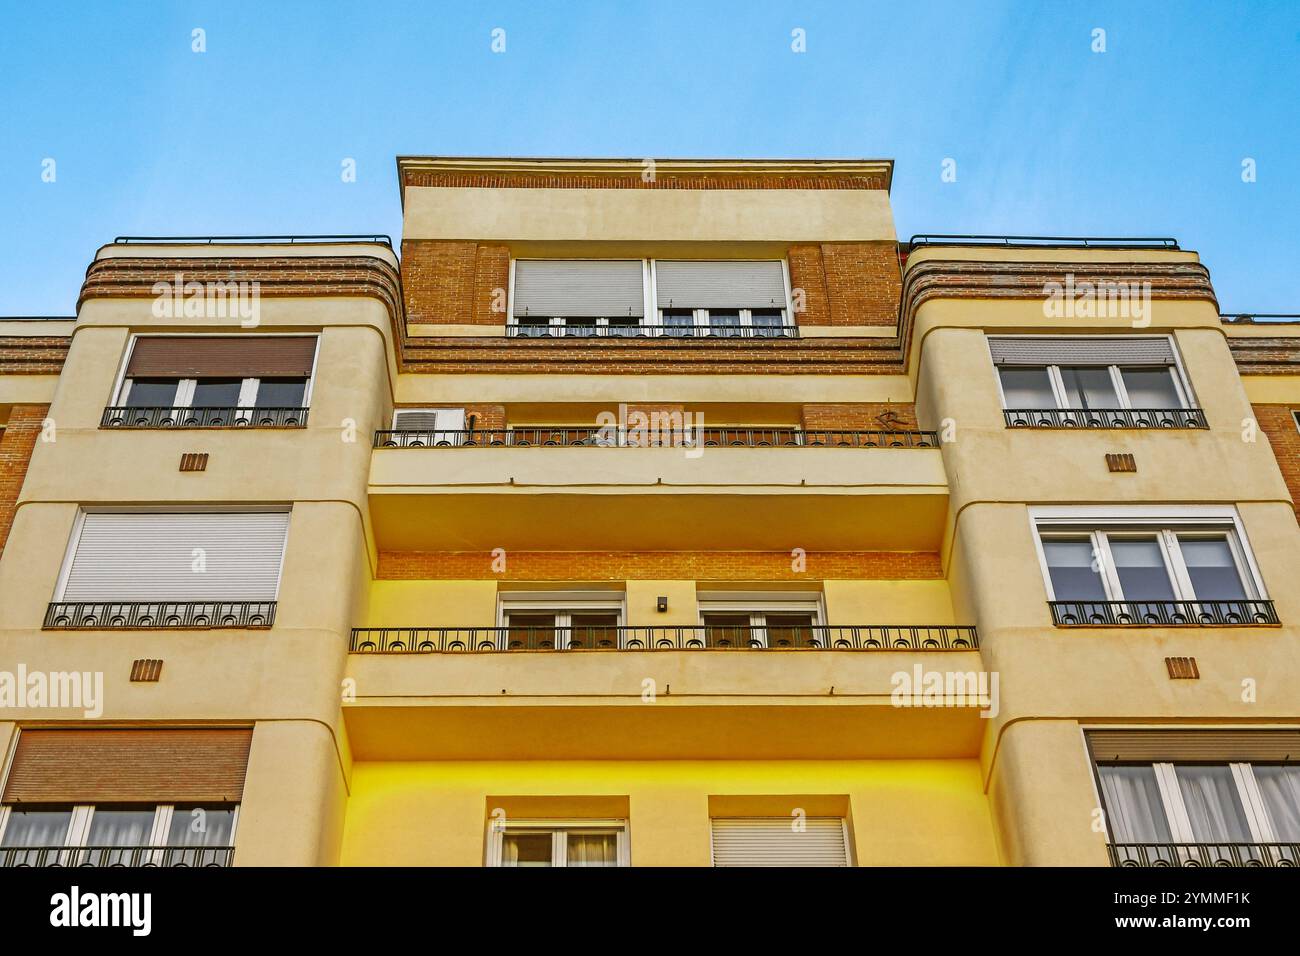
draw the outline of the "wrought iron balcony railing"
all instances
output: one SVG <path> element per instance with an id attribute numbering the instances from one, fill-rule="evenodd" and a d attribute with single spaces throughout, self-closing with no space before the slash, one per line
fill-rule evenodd
<path id="1" fill-rule="evenodd" d="M 247 408 L 210 406 L 192 407 L 141 407 L 111 406 L 105 408 L 99 425 L 103 428 L 207 428 L 230 427 L 306 427 L 309 409 L 300 407 Z"/>
<path id="2" fill-rule="evenodd" d="M 1108 844 L 1111 866 L 1122 867 L 1300 867 L 1300 844 L 1294 843 L 1129 843 L 1125 844 Z"/>
<path id="3" fill-rule="evenodd" d="M 870 431 L 810 430 L 783 428 L 747 428 L 707 427 L 698 429 L 668 430 L 649 428 L 642 430 L 593 425 L 580 427 L 558 426 L 527 426 L 508 429 L 450 430 L 379 430 L 374 435 L 374 447 L 767 447 L 936 448 L 939 444 L 937 432 L 910 430 L 874 430 Z"/>
<path id="4" fill-rule="evenodd" d="M 53 602 L 48 606 L 43 625 L 44 629 L 139 629 L 220 628 L 261 629 L 272 627 L 277 602 L 199 601 L 163 602 Z"/>
<path id="5" fill-rule="evenodd" d="M 349 652 L 361 654 L 454 653 L 529 651 L 769 650 L 929 651 L 978 649 L 977 629 L 970 626 L 797 626 L 601 626 L 564 627 L 423 627 L 353 628 Z"/>
<path id="6" fill-rule="evenodd" d="M 1207 600 L 1197 601 L 1049 601 L 1054 623 L 1058 626 L 1126 626 L 1149 627 L 1247 626 L 1268 626 L 1280 623 L 1272 600 Z"/>
<path id="7" fill-rule="evenodd" d="M 1207 429 L 1208 425 L 1203 410 L 1198 408 L 1172 409 L 1008 409 L 1003 411 L 1007 427 L 1028 428 L 1135 429 L 1152 428 L 1179 429 Z"/>
<path id="8" fill-rule="evenodd" d="M 507 324 L 506 331 L 507 337 L 530 338 L 598 338 L 603 337 L 627 339 L 661 337 L 680 339 L 712 338 L 717 339 L 791 339 L 799 337 L 797 326 L 790 325 L 774 326 L 728 326 L 724 325 L 700 326 L 646 324 L 642 325 L 599 325 L 570 323 L 563 326 L 522 324 Z"/>
<path id="9" fill-rule="evenodd" d="M 44 867 L 228 867 L 232 865 L 234 848 L 229 846 L 188 847 L 176 846 L 146 847 L 112 846 L 67 847 L 44 846 L 24 848 L 0 848 L 0 868 Z"/>

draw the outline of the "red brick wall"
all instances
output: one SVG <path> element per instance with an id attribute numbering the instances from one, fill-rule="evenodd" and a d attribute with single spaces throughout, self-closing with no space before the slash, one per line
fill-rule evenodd
<path id="1" fill-rule="evenodd" d="M 13 521 L 16 503 L 24 481 L 31 455 L 48 411 L 48 405 L 17 405 L 12 407 L 8 423 L 0 435 L 0 553 L 2 553 Z"/>
<path id="2" fill-rule="evenodd" d="M 800 326 L 896 326 L 901 285 L 901 272 L 895 242 L 870 242 L 866 243 L 833 243 L 791 246 L 788 255 L 792 290 L 802 290 L 804 310 L 795 314 Z"/>
<path id="3" fill-rule="evenodd" d="M 1296 508 L 1297 516 L 1300 517 L 1300 434 L 1292 414 L 1293 409 L 1300 410 L 1300 406 L 1263 404 L 1257 404 L 1252 406 L 1258 426 L 1268 438 Z"/>
<path id="4" fill-rule="evenodd" d="M 470 427 L 469 423 L 472 415 L 474 418 L 474 429 L 479 430 L 504 430 L 507 424 L 504 405 L 467 405 L 465 409 L 466 419 L 466 428 Z"/>
<path id="5" fill-rule="evenodd" d="M 942 577 L 938 555 L 930 552 L 807 552 L 803 573 L 793 571 L 791 552 L 518 552 L 507 552 L 505 573 L 493 572 L 493 554 L 486 552 L 380 552 L 378 577 L 382 579 L 454 580 L 487 579 L 550 581 L 617 581 L 651 579 L 686 580 L 782 581 L 836 579 L 904 580 L 937 579 Z"/>
<path id="6" fill-rule="evenodd" d="M 408 324 L 461 324 L 504 325 L 506 321 L 504 290 L 508 289 L 509 255 L 506 246 L 461 241 L 403 240 L 402 245 L 402 281 Z M 503 311 L 493 312 L 493 305 L 499 305 Z"/>
<path id="7" fill-rule="evenodd" d="M 914 402 L 886 403 L 804 404 L 802 418 L 804 428 L 810 430 L 908 430 L 917 428 Z"/>

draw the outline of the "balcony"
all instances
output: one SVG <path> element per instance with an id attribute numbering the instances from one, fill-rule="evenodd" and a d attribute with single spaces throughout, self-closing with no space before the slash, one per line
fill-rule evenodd
<path id="1" fill-rule="evenodd" d="M 1208 429 L 1208 424 L 1203 410 L 1196 408 L 1174 409 L 1008 409 L 1003 411 L 1006 425 L 1013 428 L 1087 429 Z"/>
<path id="2" fill-rule="evenodd" d="M 1117 867 L 1228 867 L 1233 868 L 1256 867 L 1300 867 L 1300 843 L 1129 843 L 1107 845 L 1111 865 Z"/>
<path id="3" fill-rule="evenodd" d="M 525 550 L 716 550 L 720 545 L 739 550 L 935 551 L 940 548 L 948 505 L 948 482 L 936 434 L 916 431 L 805 432 L 792 428 L 707 428 L 688 434 L 591 427 L 529 426 L 508 431 L 378 432 L 370 466 L 369 503 L 376 544 L 383 551 Z M 476 448 L 473 453 L 416 454 L 411 448 Z M 591 448 L 629 449 L 598 455 Z"/>
<path id="4" fill-rule="evenodd" d="M 49 604 L 43 624 L 45 630 L 156 629 L 210 629 L 217 628 L 262 629 L 270 628 L 274 622 L 276 602 L 191 601 L 187 602 L 54 602 Z"/>
<path id="5" fill-rule="evenodd" d="M 659 337 L 681 339 L 703 338 L 722 339 L 791 339 L 799 337 L 797 325 L 739 326 L 717 325 L 712 326 L 631 324 L 620 325 L 574 324 L 559 326 L 511 323 L 506 326 L 506 336 L 513 338 L 618 338 L 622 339 Z"/>
<path id="6" fill-rule="evenodd" d="M 256 408 L 234 407 L 143 407 L 111 406 L 105 408 L 100 423 L 100 428 L 136 428 L 140 429 L 249 427 L 258 428 L 303 428 L 307 425 L 308 409 L 301 407 L 278 407 Z"/>
<path id="7" fill-rule="evenodd" d="M 75 847 L 0 848 L 0 868 L 47 867 L 160 867 L 171 868 L 200 867 L 228 867 L 232 865 L 234 847 L 185 847 L 175 846 L 153 847 L 105 846 Z"/>
<path id="8" fill-rule="evenodd" d="M 1280 622 L 1272 600 L 1223 600 L 1217 601 L 1049 601 L 1054 624 L 1060 627 L 1196 627 L 1219 626 L 1278 626 Z"/>
<path id="9" fill-rule="evenodd" d="M 666 650 L 927 651 L 977 650 L 979 646 L 976 628 L 968 626 L 891 626 L 881 625 L 768 627 L 694 625 L 690 626 L 489 627 L 449 627 L 353 628 L 349 652 L 361 654 L 485 653 L 520 651 L 662 651 Z"/>
<path id="10" fill-rule="evenodd" d="M 374 434 L 374 448 L 449 447 L 672 447 L 685 448 L 708 447 L 736 447 L 937 448 L 939 443 L 936 432 L 900 430 L 848 431 L 807 430 L 786 428 L 708 428 L 667 433 L 655 430 L 639 435 L 636 429 L 594 426 L 579 427 L 561 426 L 527 426 L 501 430 L 379 430 Z"/>

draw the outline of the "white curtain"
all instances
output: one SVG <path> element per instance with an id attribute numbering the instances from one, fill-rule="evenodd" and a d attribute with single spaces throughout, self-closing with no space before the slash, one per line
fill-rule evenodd
<path id="1" fill-rule="evenodd" d="M 227 807 L 195 807 L 175 806 L 173 812 L 167 842 L 169 846 L 200 847 L 223 847 L 231 845 L 231 834 L 235 810 Z"/>
<path id="2" fill-rule="evenodd" d="M 71 810 L 49 811 L 24 811 L 11 809 L 3 840 L 0 845 L 4 847 L 25 847 L 61 846 L 65 843 L 72 816 Z"/>
<path id="3" fill-rule="evenodd" d="M 1255 765 L 1253 769 L 1260 793 L 1267 808 L 1276 838 L 1279 842 L 1300 843 L 1300 766 L 1267 766 Z"/>
<path id="4" fill-rule="evenodd" d="M 1099 770 L 1112 836 L 1116 843 L 1152 843 L 1171 842 L 1171 835 L 1153 766 L 1101 766 Z"/>
<path id="5" fill-rule="evenodd" d="M 139 847 L 148 845 L 155 816 L 155 808 L 138 810 L 105 810 L 97 809 L 93 811 L 87 845 L 97 847 Z"/>
<path id="6" fill-rule="evenodd" d="M 1231 768 L 1225 765 L 1213 766 L 1176 766 L 1175 771 L 1191 827 L 1193 839 L 1198 842 L 1248 842 L 1252 839 Z"/>
<path id="7" fill-rule="evenodd" d="M 617 839 L 614 833 L 570 833 L 567 837 L 567 867 L 611 867 L 617 865 Z"/>

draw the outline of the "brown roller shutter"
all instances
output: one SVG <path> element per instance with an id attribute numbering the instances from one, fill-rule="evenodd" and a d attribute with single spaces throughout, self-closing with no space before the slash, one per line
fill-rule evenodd
<path id="1" fill-rule="evenodd" d="M 200 729 L 114 730 L 22 730 L 3 794 L 3 803 L 238 802 L 241 798 L 252 733 L 252 729 Z"/>
<path id="2" fill-rule="evenodd" d="M 316 336 L 276 336 L 248 334 L 239 336 L 147 336 L 136 339 L 127 370 L 128 377 L 175 377 L 180 378 L 306 376 L 311 372 L 316 346 Z"/>
<path id="3" fill-rule="evenodd" d="M 1154 762 L 1300 761 L 1300 730 L 1091 730 L 1086 733 L 1095 762 L 1131 761 Z"/>

